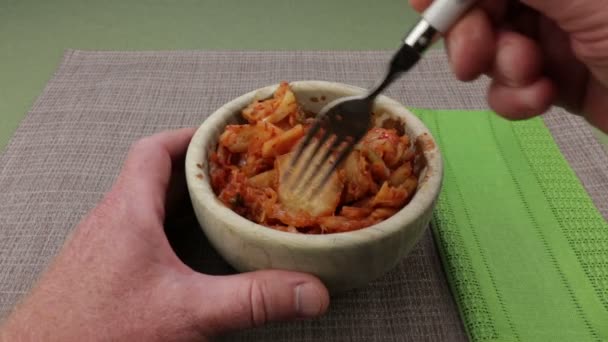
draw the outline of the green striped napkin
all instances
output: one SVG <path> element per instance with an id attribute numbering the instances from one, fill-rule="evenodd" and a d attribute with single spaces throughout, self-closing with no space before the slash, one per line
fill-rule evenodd
<path id="1" fill-rule="evenodd" d="M 541 119 L 510 123 L 487 111 L 443 111 L 418 109 L 414 110 L 432 131 L 442 150 L 445 164 L 444 186 L 432 223 L 446 273 L 468 334 L 475 341 L 608 341 L 608 226 L 562 155 Z"/>

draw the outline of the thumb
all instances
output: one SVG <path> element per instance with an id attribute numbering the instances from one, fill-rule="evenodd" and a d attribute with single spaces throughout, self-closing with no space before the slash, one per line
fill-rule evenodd
<path id="1" fill-rule="evenodd" d="M 227 276 L 212 276 L 199 274 L 202 278 L 198 278 L 196 285 L 192 287 L 196 293 L 189 295 L 190 300 L 195 306 L 196 317 L 199 330 L 209 335 L 213 335 L 233 330 L 256 327 L 272 321 L 280 321 L 299 318 L 310 318 L 318 316 L 325 312 L 329 304 L 329 294 L 325 286 L 316 277 L 306 274 L 275 270 L 266 270 Z M 193 302 L 191 298 L 199 298 Z"/>

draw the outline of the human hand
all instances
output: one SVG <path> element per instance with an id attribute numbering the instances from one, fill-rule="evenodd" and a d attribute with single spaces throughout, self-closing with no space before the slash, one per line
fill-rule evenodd
<path id="1" fill-rule="evenodd" d="M 554 103 L 576 113 L 581 114 L 592 124 L 608 133 L 608 0 L 482 0 L 446 34 L 445 41 L 450 62 L 457 77 L 464 81 L 470 81 L 485 73 L 493 79 L 488 92 L 488 102 L 493 110 L 509 119 L 525 119 L 545 112 Z M 409 0 L 415 10 L 422 11 L 429 6 L 432 0 Z"/>
<path id="2" fill-rule="evenodd" d="M 318 279 L 309 275 L 275 270 L 263 271 L 227 276 L 214 276 L 197 273 L 181 262 L 170 246 L 163 228 L 166 212 L 170 203 L 165 200 L 184 173 L 177 171 L 182 167 L 185 150 L 195 130 L 183 129 L 160 133 L 141 140 L 132 146 L 120 175 L 111 190 L 78 226 L 68 239 L 62 250 L 31 292 L 9 317 L 0 331 L 0 341 L 59 341 L 132 340 L 151 341 L 162 340 L 181 341 L 200 340 L 227 331 L 261 325 L 269 321 L 318 316 L 326 310 L 329 300 L 327 290 Z"/>

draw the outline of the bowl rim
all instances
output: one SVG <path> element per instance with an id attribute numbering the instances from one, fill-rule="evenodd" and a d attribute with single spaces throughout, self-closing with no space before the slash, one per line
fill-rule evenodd
<path id="1" fill-rule="evenodd" d="M 385 111 L 404 119 L 407 125 L 415 134 L 416 138 L 426 133 L 433 141 L 431 148 L 422 150 L 427 162 L 427 167 L 430 172 L 410 202 L 391 217 L 374 225 L 353 231 L 328 234 L 297 234 L 268 228 L 239 215 L 219 201 L 211 187 L 206 166 L 208 158 L 209 145 L 215 143 L 211 137 L 218 134 L 219 129 L 223 130 L 228 120 L 253 100 L 261 95 L 270 95 L 279 87 L 278 83 L 253 90 L 237 97 L 221 106 L 206 119 L 202 123 L 196 131 L 188 147 L 185 160 L 185 169 L 187 185 L 193 207 L 198 202 L 221 221 L 227 224 L 249 239 L 262 239 L 274 243 L 295 246 L 308 249 L 336 248 L 360 244 L 367 244 L 399 233 L 413 223 L 430 208 L 431 211 L 440 192 L 443 176 L 443 161 L 436 140 L 425 125 L 401 103 L 381 94 L 377 99 L 376 104 L 390 109 Z M 343 93 L 354 95 L 365 93 L 366 89 L 342 83 L 312 80 L 288 82 L 293 89 L 304 89 Z M 204 170 L 199 169 L 196 165 L 203 154 Z M 207 175 L 203 179 L 196 178 L 202 171 Z M 199 223 L 204 230 L 203 224 L 199 219 Z"/>

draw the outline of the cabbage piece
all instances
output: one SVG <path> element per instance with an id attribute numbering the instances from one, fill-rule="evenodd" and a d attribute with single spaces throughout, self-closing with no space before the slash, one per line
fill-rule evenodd
<path id="1" fill-rule="evenodd" d="M 275 169 L 273 169 L 268 171 L 258 174 L 254 176 L 248 180 L 248 185 L 257 188 L 275 188 L 277 180 L 276 177 L 277 173 Z"/>
<path id="2" fill-rule="evenodd" d="M 337 232 L 344 232 L 356 230 L 366 227 L 374 223 L 374 221 L 369 217 L 361 219 L 352 219 L 340 216 L 328 216 L 319 218 L 319 224 L 324 232 L 334 233 Z"/>
<path id="3" fill-rule="evenodd" d="M 264 100 L 256 100 L 244 109 L 242 112 L 243 117 L 250 123 L 255 123 L 261 121 L 273 123 L 277 123 L 287 117 L 290 113 L 294 113 L 298 108 L 295 96 L 289 87 L 288 83 L 283 82 L 275 92 L 272 98 Z"/>
<path id="4" fill-rule="evenodd" d="M 284 180 L 289 167 L 290 160 L 294 152 L 277 157 L 276 162 L 276 169 L 278 170 L 279 182 L 278 193 L 279 201 L 284 208 L 293 212 L 301 212 L 314 217 L 330 215 L 334 213 L 340 201 L 341 194 L 343 189 L 343 185 L 337 173 L 334 172 L 326 184 L 315 197 L 313 201 L 309 199 L 308 191 L 302 191 L 302 193 L 297 193 L 289 184 L 285 184 Z"/>
<path id="5" fill-rule="evenodd" d="M 275 108 L 273 112 L 262 120 L 273 123 L 277 123 L 282 120 L 290 114 L 296 112 L 297 106 L 296 98 L 292 91 L 287 87 L 284 92 L 280 91 L 281 89 L 275 93 L 277 103 Z"/>
<path id="6" fill-rule="evenodd" d="M 253 126 L 247 124 L 245 125 L 228 125 L 223 132 L 219 138 L 219 143 L 227 148 L 230 152 L 235 153 L 242 153 L 247 151 L 251 142 L 255 137 L 257 135 L 259 135 L 259 129 Z"/>
<path id="7" fill-rule="evenodd" d="M 398 186 L 404 183 L 412 174 L 413 170 L 412 166 L 410 162 L 406 162 L 394 171 L 392 173 L 389 178 L 389 184 L 392 186 Z"/>
<path id="8" fill-rule="evenodd" d="M 376 187 L 376 185 L 373 180 L 369 168 L 369 164 L 365 158 L 364 159 L 359 150 L 354 150 L 347 158 L 343 167 L 345 179 L 345 185 L 346 189 L 345 196 L 345 202 L 348 203 L 355 201 L 363 197 Z"/>
<path id="9" fill-rule="evenodd" d="M 389 178 L 390 174 L 390 169 L 386 165 L 384 161 L 377 153 L 372 150 L 368 148 L 363 148 L 363 152 L 371 164 L 370 168 L 371 172 L 375 179 L 380 180 L 378 181 L 383 181 Z"/>
<path id="10" fill-rule="evenodd" d="M 390 186 L 388 181 L 384 183 L 372 201 L 372 207 L 379 207 L 400 208 L 408 202 L 416 190 L 417 184 L 417 179 L 413 177 L 409 177 L 404 182 L 404 183 L 397 187 Z"/>
<path id="11" fill-rule="evenodd" d="M 388 182 L 384 182 L 382 186 L 372 201 L 372 207 L 386 207 L 399 208 L 403 206 L 407 200 L 408 194 L 407 190 L 397 187 L 391 187 Z"/>
<path id="12" fill-rule="evenodd" d="M 343 206 L 341 212 L 340 210 L 340 215 L 350 219 L 362 219 L 367 217 L 371 214 L 373 210 L 371 208 L 367 208 L 348 206 Z"/>
<path id="13" fill-rule="evenodd" d="M 266 158 L 281 155 L 286 153 L 290 151 L 295 145 L 304 135 L 305 131 L 302 125 L 298 124 L 292 128 L 287 131 L 268 140 L 263 144 L 262 149 L 262 156 Z"/>

